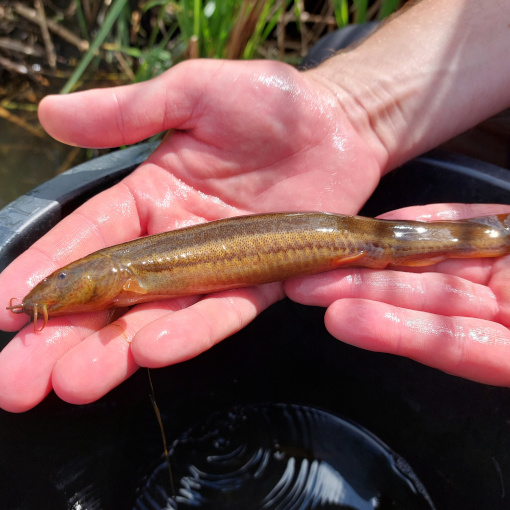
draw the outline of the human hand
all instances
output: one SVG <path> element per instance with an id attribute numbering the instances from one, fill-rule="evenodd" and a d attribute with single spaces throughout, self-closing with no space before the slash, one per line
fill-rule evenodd
<path id="1" fill-rule="evenodd" d="M 318 275 L 294 279 L 285 283 L 284 290 L 290 298 L 303 304 L 327 307 L 325 318 L 326 327 L 333 336 L 345 342 L 369 350 L 386 352 L 407 357 L 449 373 L 488 384 L 509 386 L 510 379 L 510 255 L 495 259 L 451 259 L 432 266 L 417 268 L 404 268 L 396 270 L 352 269 L 340 269 Z M 390 219 L 450 220 L 510 212 L 510 206 L 450 204 L 412 207 L 392 212 L 381 216 Z"/>
<path id="2" fill-rule="evenodd" d="M 167 129 L 174 129 L 145 163 L 120 183 L 90 200 L 58 225 L 0 274 L 3 304 L 0 308 L 0 329 L 13 330 L 21 328 L 27 320 L 4 309 L 11 297 L 23 297 L 37 282 L 57 268 L 100 248 L 142 236 L 214 219 L 248 213 L 284 210 L 322 210 L 354 214 L 375 188 L 384 165 L 383 152 L 366 129 L 349 119 L 334 95 L 309 73 L 301 74 L 286 65 L 273 62 L 236 63 L 217 61 L 192 61 L 178 66 L 153 81 L 129 86 L 47 98 L 40 105 L 40 120 L 52 136 L 74 145 L 102 147 L 133 143 Z M 139 305 L 108 326 L 108 312 L 78 314 L 52 319 L 41 333 L 34 334 L 32 324 L 25 327 L 0 354 L 0 406 L 11 411 L 25 411 L 40 402 L 52 388 L 67 402 L 84 403 L 96 400 L 131 375 L 139 366 L 160 367 L 193 357 L 243 327 L 261 311 L 284 295 L 281 282 L 258 287 L 219 293 L 202 298 L 195 296 Z"/>

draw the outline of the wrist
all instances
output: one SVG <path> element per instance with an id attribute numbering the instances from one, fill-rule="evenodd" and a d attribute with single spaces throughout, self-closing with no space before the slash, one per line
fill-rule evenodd
<path id="1" fill-rule="evenodd" d="M 391 134 L 387 132 L 385 112 L 391 107 L 394 95 L 386 94 L 386 101 L 381 94 L 376 92 L 376 88 L 381 88 L 382 84 L 375 84 L 373 73 L 368 65 L 353 52 L 347 52 L 334 56 L 323 63 L 317 68 L 305 72 L 312 79 L 328 90 L 336 99 L 345 118 L 356 132 L 359 137 L 364 140 L 374 155 L 379 167 L 383 172 L 388 168 L 392 157 L 390 144 L 388 138 Z"/>
<path id="2" fill-rule="evenodd" d="M 350 121 L 375 149 L 383 170 L 388 171 L 407 160 L 439 144 L 508 106 L 510 102 L 510 69 L 507 52 L 510 42 L 508 23 L 510 16 L 510 4 L 492 1 L 481 4 L 476 0 L 423 0 L 394 18 L 356 48 L 336 55 L 308 73 L 333 91 Z"/>
<path id="3" fill-rule="evenodd" d="M 411 158 L 435 146 L 444 140 L 441 136 L 437 137 L 437 132 L 431 131 L 427 122 L 417 122 L 419 118 L 426 118 L 426 113 L 420 110 L 429 108 L 425 103 L 429 98 L 423 96 L 424 84 L 427 78 L 419 73 L 402 75 L 394 70 L 388 71 L 373 64 L 376 60 L 355 50 L 340 54 L 330 59 L 320 67 L 310 72 L 334 93 L 345 114 L 359 135 L 365 139 L 375 154 L 383 173 L 387 172 Z"/>

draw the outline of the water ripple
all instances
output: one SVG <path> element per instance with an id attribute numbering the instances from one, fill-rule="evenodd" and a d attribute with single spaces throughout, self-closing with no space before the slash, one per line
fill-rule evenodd
<path id="1" fill-rule="evenodd" d="M 240 406 L 225 412 L 214 414 L 188 431 L 172 444 L 171 459 L 177 493 L 175 499 L 171 495 L 166 464 L 162 462 L 147 476 L 145 485 L 139 488 L 135 510 L 175 509 L 310 510 L 316 509 L 371 510 L 430 510 L 435 509 L 424 488 L 408 464 L 371 434 L 349 422 L 326 412 L 302 406 L 264 404 L 256 406 Z"/>

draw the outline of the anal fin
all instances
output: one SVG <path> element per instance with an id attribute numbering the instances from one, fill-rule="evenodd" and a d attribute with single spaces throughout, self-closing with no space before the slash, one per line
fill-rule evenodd
<path id="1" fill-rule="evenodd" d="M 449 257 L 441 256 L 435 256 L 437 257 L 414 259 L 403 260 L 401 261 L 397 260 L 389 265 L 394 266 L 400 266 L 419 267 L 430 266 L 446 260 Z"/>

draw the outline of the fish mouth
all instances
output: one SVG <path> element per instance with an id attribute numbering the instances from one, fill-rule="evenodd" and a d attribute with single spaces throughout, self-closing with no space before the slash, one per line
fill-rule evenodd
<path id="1" fill-rule="evenodd" d="M 48 310 L 46 304 L 41 305 L 35 304 L 31 307 L 27 307 L 23 302 L 19 304 L 13 304 L 13 300 L 16 298 L 11 298 L 10 302 L 10 306 L 5 308 L 13 313 L 18 314 L 25 313 L 32 317 L 34 326 L 34 332 L 37 333 L 41 332 L 46 327 L 48 320 Z M 37 322 L 40 312 L 42 313 L 43 323 L 42 327 L 38 329 L 37 326 Z"/>

